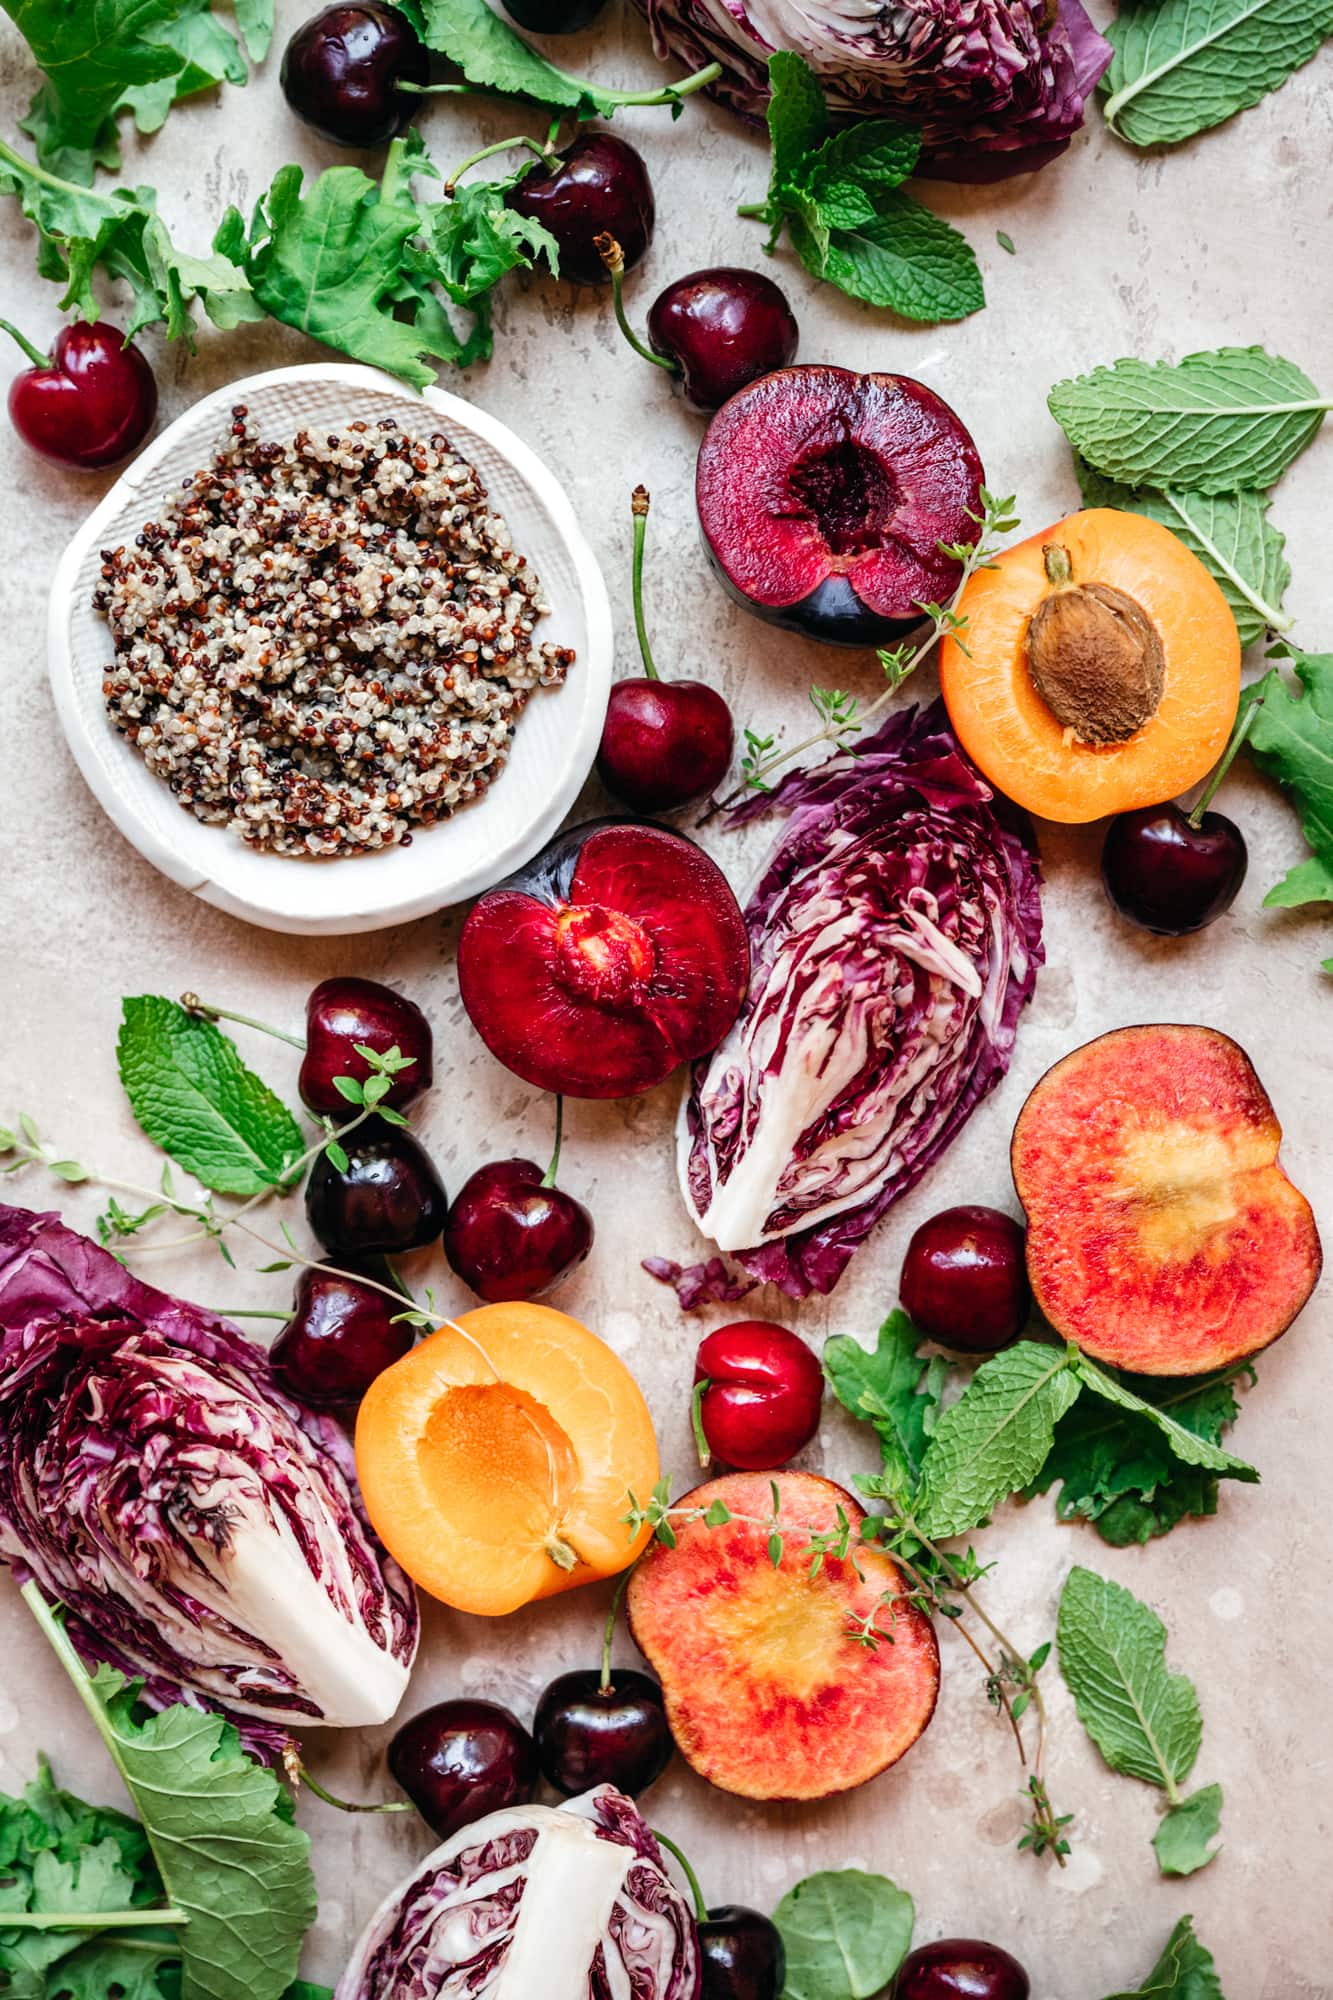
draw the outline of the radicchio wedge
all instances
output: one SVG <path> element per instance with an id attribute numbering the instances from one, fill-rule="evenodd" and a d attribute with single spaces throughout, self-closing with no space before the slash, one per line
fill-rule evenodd
<path id="1" fill-rule="evenodd" d="M 630 1800 L 606 1785 L 554 1808 L 528 1804 L 500 1811 L 464 1828 L 435 1850 L 385 1899 L 359 1938 L 334 2000 L 556 2000 L 699 2000 L 701 1972 L 696 1929 L 690 1910 L 666 1873 L 656 1841 Z"/>
<path id="2" fill-rule="evenodd" d="M 70 1635 L 83 1657 L 144 1678 L 143 1698 L 156 1708 L 184 1699 L 216 1709 L 237 1723 L 251 1747 L 274 1748 L 292 1727 L 369 1725 L 389 1719 L 404 1693 L 419 1634 L 413 1587 L 372 1536 L 357 1494 L 351 1445 L 334 1420 L 299 1406 L 275 1386 L 266 1352 L 220 1318 L 140 1282 L 108 1253 L 49 1214 L 0 1205 L 0 1560 L 63 1605 Z"/>
<path id="3" fill-rule="evenodd" d="M 713 1056 L 697 1064 L 680 1125 L 679 1170 L 684 1199 L 701 1231 L 738 1262 L 753 1283 L 773 1282 L 792 1297 L 828 1292 L 875 1223 L 941 1154 L 1008 1067 L 1018 1021 L 1042 959 L 1038 865 L 1027 821 L 1001 806 L 961 752 L 937 704 L 897 714 L 876 733 L 736 809 L 738 820 L 774 808 L 788 815 L 746 907 L 753 971 L 743 1014 Z M 655 1261 L 649 1268 L 675 1285 L 685 1304 L 738 1293 L 735 1280 L 706 1266 L 679 1273 Z"/>

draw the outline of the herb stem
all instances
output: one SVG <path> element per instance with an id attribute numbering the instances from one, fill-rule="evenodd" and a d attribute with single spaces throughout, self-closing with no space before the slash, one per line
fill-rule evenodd
<path id="1" fill-rule="evenodd" d="M 99 1912 L 73 1912 L 51 1911 L 4 1912 L 3 1929 L 64 1930 L 99 1932 L 115 1929 L 157 1926 L 179 1927 L 189 1922 L 188 1912 L 173 1906 L 162 1908 L 139 1908 Z"/>
<path id="2" fill-rule="evenodd" d="M 676 1843 L 658 1829 L 652 1827 L 653 1838 L 673 1856 L 685 1876 L 690 1889 L 697 1921 L 702 1922 L 707 1920 L 708 1913 L 698 1878 L 686 1855 Z"/>
<path id="3" fill-rule="evenodd" d="M 1249 701 L 1235 724 L 1231 737 L 1220 761 L 1208 782 L 1205 789 L 1188 816 L 1189 825 L 1196 830 L 1200 828 L 1205 813 L 1253 726 L 1258 712 L 1263 705 L 1262 698 Z"/>
<path id="4" fill-rule="evenodd" d="M 334 1794 L 313 1777 L 294 1748 L 290 1748 L 283 1756 L 284 1767 L 294 1787 L 304 1784 L 307 1789 L 324 1802 L 339 1811 L 356 1814 L 394 1814 L 414 1811 L 415 1807 L 407 1801 L 371 1802 L 349 1802 Z"/>
<path id="5" fill-rule="evenodd" d="M 538 159 L 545 160 L 549 157 L 547 149 L 539 142 L 526 135 L 516 135 L 491 144 L 476 151 L 463 160 L 446 179 L 443 190 L 446 196 L 452 197 L 457 183 L 471 168 L 490 157 L 511 151 L 516 147 L 527 147 Z"/>
<path id="6" fill-rule="evenodd" d="M 290 1033 L 251 1016 L 207 1003 L 191 990 L 180 994 L 180 1004 L 186 1013 L 198 1018 L 213 1022 L 223 1020 L 247 1027 L 279 1040 L 304 1053 L 307 1047 L 306 1039 Z"/>
<path id="7" fill-rule="evenodd" d="M 715 82 L 722 75 L 722 64 L 715 60 L 677 83 L 665 85 L 647 92 L 633 92 L 603 89 L 600 85 L 593 87 L 593 95 L 599 103 L 613 107 L 650 107 L 675 103 Z"/>
<path id="8" fill-rule="evenodd" d="M 559 1168 L 563 1133 L 563 1094 L 556 1093 L 555 1132 L 553 1149 L 549 1164 L 540 1184 L 544 1188 L 549 1189 L 554 1187 Z"/>
<path id="9" fill-rule="evenodd" d="M 631 498 L 631 508 L 633 524 L 632 598 L 635 627 L 645 674 L 651 681 L 659 679 L 647 634 L 643 597 L 644 548 L 650 499 L 647 489 L 640 485 L 635 488 Z"/>
<path id="10" fill-rule="evenodd" d="M 741 218 L 767 220 L 768 216 L 768 202 L 756 202 L 737 206 L 736 214 Z"/>
<path id="11" fill-rule="evenodd" d="M 629 346 L 642 358 L 674 375 L 679 373 L 676 363 L 656 353 L 640 339 L 630 324 L 623 303 L 624 257 L 622 248 L 616 238 L 607 232 L 602 232 L 594 238 L 594 245 L 610 278 L 614 313 L 621 332 Z"/>
<path id="12" fill-rule="evenodd" d="M 0 318 L 0 329 L 8 333 L 35 366 L 48 369 L 52 367 L 52 357 L 48 354 L 43 354 L 13 323 L 6 319 Z"/>
<path id="13" fill-rule="evenodd" d="M 395 138 L 388 147 L 380 182 L 379 200 L 387 206 L 395 205 L 404 177 L 405 140 L 400 136 Z"/>

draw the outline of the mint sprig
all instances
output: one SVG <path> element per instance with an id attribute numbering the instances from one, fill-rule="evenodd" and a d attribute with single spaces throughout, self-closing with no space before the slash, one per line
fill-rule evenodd
<path id="1" fill-rule="evenodd" d="M 767 199 L 738 211 L 768 224 L 772 252 L 785 230 L 807 270 L 846 293 L 915 321 L 929 323 L 961 319 L 985 305 L 984 288 L 974 253 L 961 233 L 899 190 L 918 164 L 920 135 L 890 120 L 874 120 L 834 133 L 818 82 L 801 56 L 789 51 L 778 51 L 769 60 L 771 173 Z"/>

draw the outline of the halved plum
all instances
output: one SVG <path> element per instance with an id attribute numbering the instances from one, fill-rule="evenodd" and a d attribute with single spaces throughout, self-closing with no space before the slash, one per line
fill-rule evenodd
<path id="1" fill-rule="evenodd" d="M 939 546 L 975 543 L 983 469 L 972 438 L 953 411 L 932 390 L 909 378 L 819 364 L 779 369 L 739 391 L 713 416 L 701 446 L 696 475 L 696 500 L 706 548 L 725 587 L 757 615 L 818 640 L 863 647 L 893 642 L 921 621 L 920 604 L 945 601 L 959 582 L 960 565 L 942 554 Z"/>
<path id="2" fill-rule="evenodd" d="M 1028 1217 L 1027 1262 L 1035 1299 L 1054 1329 L 1100 1362 L 1146 1375 L 1186 1376 L 1221 1368 L 1258 1352 L 1282 1333 L 1306 1303 L 1320 1274 L 1322 1253 L 1311 1206 L 1277 1163 L 1281 1129 L 1269 1098 L 1245 1052 L 1230 1038 L 1205 1026 L 1139 1025 L 1107 1033 L 1066 1056 L 1037 1083 L 1019 1114 L 1012 1145 L 1013 1180 Z"/>
<path id="3" fill-rule="evenodd" d="M 660 825 L 608 817 L 583 824 L 557 836 L 531 864 L 477 901 L 464 926 L 457 955 L 460 990 L 466 1011 L 491 1052 L 518 1076 L 544 1090 L 585 1098 L 614 1098 L 641 1093 L 720 1043 L 738 1014 L 749 983 L 749 946 L 742 913 L 722 871 L 694 842 Z"/>
<path id="4" fill-rule="evenodd" d="M 938 1644 L 929 1618 L 907 1600 L 908 1584 L 884 1551 L 854 1541 L 865 1512 L 845 1489 L 811 1473 L 733 1474 L 701 1485 L 678 1504 L 683 1513 L 722 1505 L 733 1518 L 721 1527 L 674 1517 L 675 1547 L 652 1544 L 630 1580 L 627 1608 L 632 1635 L 661 1680 L 671 1732 L 687 1761 L 715 1786 L 739 1796 L 769 1800 L 811 1800 L 853 1789 L 894 1764 L 924 1731 L 935 1709 L 940 1675 Z M 837 1533 L 839 1508 L 851 1524 L 853 1559 L 828 1555 L 812 1577 L 811 1533 Z M 769 1552 L 774 1485 L 784 1544 L 776 1567 Z M 873 1645 L 857 1640 L 868 1620 L 880 1637 Z"/>

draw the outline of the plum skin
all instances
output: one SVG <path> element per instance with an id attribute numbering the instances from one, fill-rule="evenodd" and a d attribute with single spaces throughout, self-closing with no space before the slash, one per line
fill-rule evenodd
<path id="1" fill-rule="evenodd" d="M 976 1204 L 947 1209 L 926 1220 L 912 1235 L 903 1264 L 899 1291 L 904 1309 L 920 1330 L 941 1344 L 966 1353 L 994 1353 L 1017 1337 L 1026 1322 L 1031 1300 L 1025 1257 L 1025 1231 L 1013 1218 L 998 1210 Z"/>

